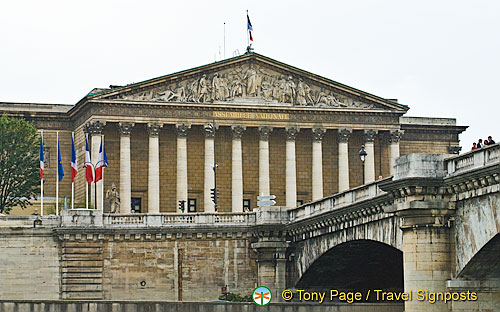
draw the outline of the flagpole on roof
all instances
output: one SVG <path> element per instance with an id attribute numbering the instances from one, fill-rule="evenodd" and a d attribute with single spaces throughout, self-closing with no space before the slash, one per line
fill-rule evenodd
<path id="1" fill-rule="evenodd" d="M 251 46 L 250 45 L 249 40 L 248 23 L 248 18 L 249 18 L 248 14 L 248 10 L 246 10 L 247 18 L 247 25 L 246 29 L 247 39 L 247 47 Z"/>

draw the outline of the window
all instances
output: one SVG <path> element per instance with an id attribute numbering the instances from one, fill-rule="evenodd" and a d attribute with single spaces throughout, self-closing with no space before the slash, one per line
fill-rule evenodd
<path id="1" fill-rule="evenodd" d="M 303 200 L 297 200 L 297 206 L 299 206 L 303 205 Z"/>
<path id="2" fill-rule="evenodd" d="M 243 199 L 243 211 L 246 212 L 250 212 L 251 208 L 251 200 L 247 199 Z"/>
<path id="3" fill-rule="evenodd" d="M 197 208 L 197 200 L 195 199 L 188 199 L 188 211 L 186 212 L 196 212 Z"/>
<path id="4" fill-rule="evenodd" d="M 131 211 L 134 213 L 140 213 L 142 212 L 142 208 L 141 199 L 140 197 L 132 197 L 131 200 Z"/>

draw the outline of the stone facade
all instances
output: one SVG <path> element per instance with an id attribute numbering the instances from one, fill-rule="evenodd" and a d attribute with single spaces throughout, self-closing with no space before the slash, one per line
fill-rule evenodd
<path id="1" fill-rule="evenodd" d="M 109 164 L 105 170 L 103 186 L 98 182 L 98 208 L 107 211 L 107 204 L 101 205 L 102 198 L 114 183 L 122 197 L 122 213 L 129 211 L 129 202 L 136 206 L 140 203 L 142 213 L 153 212 L 162 212 L 175 212 L 179 210 L 179 200 L 187 200 L 186 208 L 196 205 L 196 212 L 210 211 L 213 207 L 205 208 L 206 197 L 213 183 L 206 183 L 205 173 L 211 171 L 205 159 L 205 125 L 215 123 L 215 154 L 217 165 L 218 210 L 222 212 L 242 211 L 240 200 L 241 195 L 247 206 L 254 209 L 260 186 L 269 186 L 269 193 L 276 195 L 277 204 L 286 205 L 286 189 L 295 190 L 295 196 L 288 195 L 302 203 L 361 185 L 363 181 L 363 168 L 357 152 L 366 143 L 369 153 L 365 167 L 367 182 L 390 176 L 395 157 L 415 152 L 444 153 L 457 152 L 458 134 L 467 127 L 456 126 L 454 119 L 402 117 L 409 107 L 349 87 L 287 65 L 255 53 L 249 53 L 242 56 L 123 87 L 94 90 L 73 106 L 50 106 L 9 103 L 0 104 L 0 110 L 14 116 L 27 117 L 40 129 L 44 130 L 45 147 L 52 150 L 45 172 L 45 197 L 49 203 L 55 195 L 55 135 L 59 131 L 64 169 L 67 175 L 60 184 L 60 198 L 71 197 L 70 167 L 71 147 L 71 133 L 74 133 L 79 168 L 83 166 L 85 154 L 85 138 L 87 134 L 94 163 L 101 137 L 104 138 Z M 286 130 L 295 126 L 298 131 L 295 140 L 295 174 L 295 178 L 287 177 L 286 162 Z M 75 202 L 80 208 L 85 206 L 85 193 L 89 194 L 90 206 L 94 208 L 93 183 L 87 188 L 82 168 L 75 181 Z M 270 128 L 265 141 L 268 145 L 268 174 L 259 175 L 259 130 L 263 127 Z M 236 141 L 230 130 L 240 125 L 244 130 L 241 135 L 241 159 L 232 153 Z M 154 137 L 158 139 L 158 149 L 150 144 L 150 124 L 158 125 Z M 181 154 L 178 144 L 186 142 L 186 158 Z M 157 168 L 149 168 L 150 159 L 159 159 Z M 183 125 L 182 140 L 178 140 L 178 125 Z M 239 181 L 239 168 L 242 168 L 242 195 Z M 148 187 L 149 181 L 159 181 L 159 186 Z M 120 130 L 126 123 L 131 125 L 124 134 Z M 149 209 L 150 198 L 155 200 L 154 208 Z M 347 133 L 340 142 L 338 132 Z M 153 176 L 158 169 L 159 179 Z"/>

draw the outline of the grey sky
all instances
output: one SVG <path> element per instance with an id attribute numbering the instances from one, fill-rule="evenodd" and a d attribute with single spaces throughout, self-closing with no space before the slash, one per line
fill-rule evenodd
<path id="1" fill-rule="evenodd" d="M 402 103 L 410 106 L 409 116 L 455 117 L 459 124 L 471 126 L 461 137 L 463 151 L 469 150 L 472 142 L 491 135 L 500 142 L 500 128 L 497 123 L 500 110 L 497 97 L 500 67 L 500 46 L 498 33 L 500 29 L 500 1 L 323 1 L 77 1 L 4 1 L 0 6 L 0 101 L 74 104 L 93 88 L 136 82 L 220 60 L 219 46 L 223 55 L 223 23 L 226 22 L 226 57 L 230 57 L 237 48 L 243 54 L 246 44 L 246 8 L 254 26 L 255 52 L 385 98 L 397 98 Z"/>

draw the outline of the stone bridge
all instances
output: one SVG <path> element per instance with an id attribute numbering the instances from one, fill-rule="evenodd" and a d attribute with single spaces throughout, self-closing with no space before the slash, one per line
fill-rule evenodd
<path id="1" fill-rule="evenodd" d="M 94 210 L 65 210 L 62 217 L 0 217 L 0 299 L 174 300 L 214 300 L 219 296 L 221 287 L 226 285 L 231 292 L 247 293 L 258 284 L 274 288 L 276 299 L 284 288 L 327 290 L 332 289 L 366 292 L 378 289 L 397 292 L 412 292 L 412 300 L 405 301 L 405 311 L 446 311 L 499 310 L 500 270 L 500 145 L 494 145 L 457 156 L 432 154 L 411 154 L 397 159 L 394 176 L 365 185 L 294 208 L 280 207 L 261 207 L 249 213 L 147 214 L 120 215 L 104 214 Z M 430 294 L 466 294 L 476 292 L 477 299 L 438 300 L 431 304 Z M 418 290 L 425 295 L 424 300 L 417 300 Z"/>

